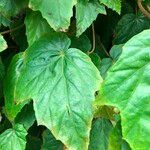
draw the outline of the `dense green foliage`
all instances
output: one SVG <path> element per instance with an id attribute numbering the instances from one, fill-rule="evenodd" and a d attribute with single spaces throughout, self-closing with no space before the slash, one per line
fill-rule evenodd
<path id="1" fill-rule="evenodd" d="M 1 0 L 0 3 L 0 150 L 87 150 L 148 150 L 150 147 L 150 111 L 149 107 L 150 103 L 150 0 L 46 0 Z"/>

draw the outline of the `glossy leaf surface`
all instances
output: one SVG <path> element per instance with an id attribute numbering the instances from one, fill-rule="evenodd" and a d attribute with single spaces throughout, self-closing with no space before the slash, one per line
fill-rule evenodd
<path id="1" fill-rule="evenodd" d="M 19 124 L 17 124 L 11 129 L 7 129 L 5 132 L 0 135 L 0 149 L 3 150 L 15 150 L 17 147 L 17 150 L 24 150 L 25 148 L 26 142 L 26 138 L 25 138 L 27 134 L 27 133 L 23 126 Z"/>
<path id="2" fill-rule="evenodd" d="M 74 5 L 76 4 L 76 0 L 44 0 L 45 1 L 37 0 L 29 0 L 29 7 L 35 11 L 39 10 L 42 14 L 43 17 L 47 20 L 51 27 L 55 30 L 63 30 L 68 29 L 68 28 L 70 24 L 70 18 L 71 18 L 73 14 L 73 10 L 72 10 Z"/>
<path id="3" fill-rule="evenodd" d="M 112 128 L 112 124 L 111 123 L 108 119 L 100 118 L 98 119 L 93 123 L 91 131 L 90 139 L 89 150 L 104 150 L 108 149 L 108 147 L 109 135 Z"/>
<path id="4" fill-rule="evenodd" d="M 15 102 L 19 104 L 30 98 L 33 98 L 34 104 L 34 108 L 37 121 L 39 125 L 44 125 L 51 130 L 55 137 L 63 142 L 67 147 L 72 148 L 79 149 L 79 147 L 83 147 L 86 149 L 88 145 L 91 122 L 93 116 L 92 103 L 95 99 L 94 94 L 98 89 L 101 82 L 101 78 L 99 72 L 91 61 L 89 57 L 85 54 L 79 50 L 74 48 L 69 48 L 70 40 L 63 34 L 54 34 L 52 37 L 52 35 L 41 38 L 40 40 L 34 43 L 31 47 L 27 49 L 24 55 L 23 65 L 20 71 L 20 75 L 16 84 L 15 97 Z"/>
<path id="5" fill-rule="evenodd" d="M 122 54 L 116 64 L 111 68 L 101 89 L 98 98 L 99 103 L 102 105 L 104 104 L 111 105 L 118 107 L 121 112 L 122 127 L 123 137 L 130 145 L 132 149 L 149 149 L 150 139 L 146 136 L 150 134 L 150 117 L 149 119 L 150 111 L 149 107 L 150 99 L 150 77 L 149 79 L 150 73 L 150 63 L 149 65 L 150 59 L 150 30 L 146 30 L 141 33 L 135 36 L 124 45 Z"/>

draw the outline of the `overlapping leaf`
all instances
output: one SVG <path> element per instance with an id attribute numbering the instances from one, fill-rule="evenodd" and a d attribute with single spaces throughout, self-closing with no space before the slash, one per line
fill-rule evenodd
<path id="1" fill-rule="evenodd" d="M 63 146 L 65 146 L 59 141 L 57 141 L 50 131 L 48 129 L 44 131 L 43 136 L 43 141 L 42 150 L 50 150 L 48 149 L 55 150 L 63 150 Z"/>
<path id="2" fill-rule="evenodd" d="M 0 149 L 3 150 L 15 150 L 17 147 L 17 150 L 24 150 L 25 148 L 26 142 L 26 138 L 25 138 L 27 134 L 27 133 L 23 126 L 19 124 L 17 124 L 11 129 L 7 129 L 5 132 L 0 135 Z"/>
<path id="3" fill-rule="evenodd" d="M 124 140 L 122 138 L 121 124 L 120 120 L 116 125 L 111 131 L 109 135 L 108 149 L 111 150 L 131 150 L 127 142 Z"/>
<path id="4" fill-rule="evenodd" d="M 32 11 L 28 11 L 27 14 L 25 21 L 26 27 L 26 33 L 29 45 L 31 45 L 43 35 L 49 33 L 53 32 L 52 28 L 50 26 L 44 18 L 43 19 L 41 13 L 37 11 L 37 12 Z"/>
<path id="5" fill-rule="evenodd" d="M 120 14 L 121 10 L 121 0 L 99 0 L 100 2 L 101 3 L 102 3 L 107 6 L 107 7 L 112 9 Z"/>
<path id="6" fill-rule="evenodd" d="M 22 124 L 25 128 L 27 130 L 31 127 L 36 119 L 35 120 L 35 116 L 32 103 L 25 105 L 21 111 L 16 117 L 15 119 L 15 123 L 17 123 Z"/>
<path id="7" fill-rule="evenodd" d="M 113 42 L 115 43 L 113 44 L 122 44 L 126 42 L 135 35 L 141 32 L 145 29 L 149 29 L 150 27 L 150 20 L 144 16 L 140 13 L 137 14 L 137 15 L 130 13 L 132 14 L 127 14 L 122 17 L 118 23 L 118 24 L 115 31 L 115 38 Z"/>
<path id="8" fill-rule="evenodd" d="M 39 10 L 42 14 L 43 17 L 47 20 L 51 27 L 55 30 L 63 30 L 68 29 L 68 28 L 70 24 L 70 20 L 73 14 L 73 7 L 76 3 L 76 0 L 44 0 L 45 1 L 37 0 L 29 0 L 29 7 L 34 10 L 36 11 Z"/>
<path id="9" fill-rule="evenodd" d="M 101 89 L 98 98 L 98 103 L 102 105 L 104 104 L 111 105 L 118 107 L 121 112 L 122 126 L 123 137 L 130 145 L 132 149 L 149 149 L 150 139 L 146 137 L 150 134 L 150 111 L 149 107 L 150 103 L 150 64 L 150 30 L 146 30 L 141 33 L 137 35 L 127 42 L 123 48 L 123 51 L 121 56 L 114 66 L 111 68 Z"/>
<path id="10" fill-rule="evenodd" d="M 109 53 L 110 53 L 110 58 L 103 58 L 101 62 L 100 72 L 102 77 L 105 78 L 107 76 L 107 72 L 110 68 L 118 59 L 121 54 L 122 50 L 123 44 L 119 44 L 121 45 L 114 45 L 111 49 Z"/>
<path id="11" fill-rule="evenodd" d="M 25 8 L 26 6 L 27 8 L 28 0 L 21 0 L 23 1 L 17 0 L 1 0 L 0 3 L 0 26 L 2 25 L 6 26 L 10 26 L 9 25 L 11 22 L 11 17 L 17 15 L 20 11 L 21 10 Z"/>
<path id="12" fill-rule="evenodd" d="M 107 119 L 100 118 L 98 119 L 93 123 L 91 132 L 90 139 L 89 150 L 104 150 L 108 149 L 108 144 L 110 131 L 112 130 L 112 126 L 111 122 Z"/>
<path id="13" fill-rule="evenodd" d="M 76 22 L 77 30 L 77 36 L 80 36 L 92 23 L 97 17 L 97 16 L 99 13 L 104 14 L 106 14 L 105 8 L 102 4 L 101 6 L 97 0 L 90 1 L 88 2 L 85 0 L 78 0 L 78 2 L 76 6 L 76 16 L 77 24 Z"/>

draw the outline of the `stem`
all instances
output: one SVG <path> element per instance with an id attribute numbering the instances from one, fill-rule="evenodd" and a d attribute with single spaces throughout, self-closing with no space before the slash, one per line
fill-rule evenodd
<path id="1" fill-rule="evenodd" d="M 91 51 L 88 51 L 88 54 L 90 54 L 94 52 L 95 48 L 95 34 L 94 23 L 92 23 L 92 32 L 93 42 L 93 46 Z"/>
<path id="2" fill-rule="evenodd" d="M 140 10 L 144 15 L 150 19 L 150 13 L 144 8 L 142 4 L 142 0 L 138 0 L 138 2 L 137 0 L 138 6 Z"/>
<path id="3" fill-rule="evenodd" d="M 1 35 L 7 34 L 14 31 L 19 29 L 20 28 L 24 26 L 24 24 L 21 25 L 13 29 L 8 30 L 6 31 L 0 32 Z"/>

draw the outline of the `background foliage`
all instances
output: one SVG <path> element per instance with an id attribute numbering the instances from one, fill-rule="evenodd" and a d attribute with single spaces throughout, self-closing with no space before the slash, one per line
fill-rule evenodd
<path id="1" fill-rule="evenodd" d="M 148 150 L 150 146 L 150 115 L 150 111 L 149 107 L 150 103 L 150 0 L 63 0 L 1 0 L 0 3 L 0 150 L 41 150 L 103 150 Z"/>

